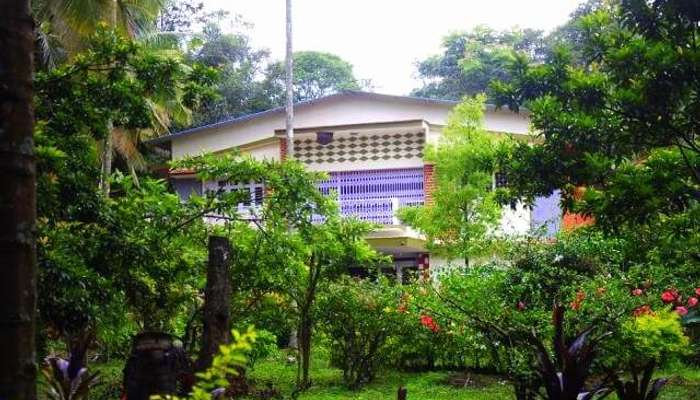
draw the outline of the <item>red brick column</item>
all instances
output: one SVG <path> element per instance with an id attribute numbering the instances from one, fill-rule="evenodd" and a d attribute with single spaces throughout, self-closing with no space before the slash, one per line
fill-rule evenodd
<path id="1" fill-rule="evenodd" d="M 280 160 L 285 160 L 287 157 L 287 142 L 286 138 L 279 138 L 280 156 Z"/>
<path id="2" fill-rule="evenodd" d="M 432 204 L 433 200 L 432 196 L 434 189 L 435 185 L 434 178 L 434 164 L 424 164 L 423 170 L 424 176 L 423 175 L 424 193 L 424 204 L 428 205 Z"/>

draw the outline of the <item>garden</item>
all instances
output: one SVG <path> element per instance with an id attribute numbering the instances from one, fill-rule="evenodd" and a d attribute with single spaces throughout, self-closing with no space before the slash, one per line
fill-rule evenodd
<path id="1" fill-rule="evenodd" d="M 436 169 L 430 203 L 400 209 L 400 222 L 422 234 L 429 252 L 452 261 L 448 266 L 401 281 L 384 273 L 392 260 L 365 240 L 379 226 L 343 215 L 333 194 L 322 194 L 317 185 L 328 176 L 292 159 L 259 160 L 235 150 L 170 160 L 170 153 L 148 141 L 167 133 L 279 105 L 281 63 L 270 63 L 263 79 L 259 75 L 267 54 L 254 49 L 245 35 L 224 33 L 218 17 L 190 1 L 156 2 L 135 0 L 139 7 L 111 9 L 112 21 L 84 18 L 86 10 L 71 2 L 36 2 L 34 9 L 37 64 L 32 72 L 36 207 L 36 323 L 18 326 L 19 337 L 36 337 L 36 375 L 23 370 L 0 378 L 0 398 L 72 400 L 93 399 L 364 399 L 667 400 L 700 398 L 700 9 L 694 2 L 678 1 L 585 1 L 561 28 L 549 36 L 527 31 L 497 32 L 483 28 L 445 40 L 445 54 L 420 63 L 421 73 L 440 77 L 440 83 L 417 89 L 415 95 L 459 98 L 437 144 L 427 146 L 424 156 Z M 563 218 L 575 217 L 579 223 L 552 235 L 542 230 L 515 237 L 498 230 L 504 210 L 531 205 L 535 198 L 560 193 Z M 296 93 L 305 101 L 327 94 L 312 88 L 360 88 L 351 71 L 339 83 L 313 69 L 349 70 L 333 55 L 302 52 Z M 202 182 L 254 182 L 264 186 L 264 196 L 253 218 L 240 211 L 252 193 L 219 188 L 182 198 L 162 171 L 191 171 Z M 486 105 L 528 114 L 534 134 L 527 138 L 495 135 L 483 126 Z M 19 358 L 20 341 L 0 344 L 9 359 Z M 17 396 L 26 377 L 37 396 Z M 195 21 L 204 27 L 195 35 L 180 35 Z M 493 185 L 497 173 L 507 177 L 507 185 Z"/>

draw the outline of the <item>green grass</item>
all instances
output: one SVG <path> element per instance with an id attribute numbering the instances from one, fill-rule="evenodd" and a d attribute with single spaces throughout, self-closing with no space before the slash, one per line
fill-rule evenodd
<path id="1" fill-rule="evenodd" d="M 454 388 L 446 384 L 447 372 L 408 373 L 393 371 L 381 371 L 374 382 L 358 391 L 351 391 L 344 387 L 340 370 L 328 367 L 328 358 L 321 348 L 313 356 L 311 373 L 313 385 L 309 390 L 299 396 L 299 400 L 392 400 L 396 398 L 396 392 L 399 386 L 408 387 L 408 400 L 513 400 L 512 390 L 508 384 L 501 383 L 497 378 L 490 378 L 483 388 L 461 389 Z M 283 354 L 259 361 L 249 375 L 261 387 L 265 387 L 266 383 L 271 383 L 288 398 L 293 389 L 296 376 L 296 365 L 287 363 Z M 671 382 L 662 393 L 659 400 L 687 400 L 700 399 L 700 369 L 677 364 L 669 366 L 660 371 L 657 375 L 671 377 Z M 123 360 L 100 364 L 94 364 L 90 367 L 99 370 L 102 376 L 102 384 L 93 390 L 90 396 L 91 400 L 118 399 L 120 389 Z M 611 396 L 606 399 L 614 400 L 616 396 Z"/>
<path id="2" fill-rule="evenodd" d="M 407 373 L 394 371 L 381 371 L 375 381 L 358 391 L 352 391 L 343 386 L 340 370 L 329 367 L 326 355 L 320 352 L 312 358 L 311 374 L 313 387 L 299 396 L 299 400 L 362 400 L 395 399 L 397 390 L 401 386 L 408 388 L 408 400 L 514 400 L 511 387 L 495 378 L 491 379 L 483 388 L 456 389 L 446 384 L 448 372 Z M 260 361 L 249 374 L 261 387 L 270 382 L 287 397 L 292 392 L 296 376 L 296 365 L 287 363 L 283 354 L 272 358 Z M 668 367 L 659 372 L 659 376 L 670 376 L 671 381 L 658 400 L 683 400 L 700 399 L 700 369 L 680 365 Z M 614 400 L 616 396 L 612 395 L 606 399 Z"/>
<path id="3" fill-rule="evenodd" d="M 313 384 L 311 388 L 299 396 L 299 400 L 360 400 L 395 399 L 397 390 L 401 386 L 408 388 L 408 399 L 413 400 L 425 399 L 438 400 L 490 400 L 513 399 L 509 385 L 496 382 L 482 389 L 457 389 L 445 384 L 448 373 L 442 372 L 414 373 L 407 373 L 392 371 L 381 371 L 374 382 L 358 391 L 351 391 L 342 384 L 342 376 L 340 370 L 328 367 L 327 359 L 322 356 L 312 359 L 311 375 Z M 287 364 L 283 357 L 279 357 L 261 361 L 249 375 L 260 384 L 270 382 L 285 395 L 289 395 L 293 389 L 296 376 L 296 364 Z"/>

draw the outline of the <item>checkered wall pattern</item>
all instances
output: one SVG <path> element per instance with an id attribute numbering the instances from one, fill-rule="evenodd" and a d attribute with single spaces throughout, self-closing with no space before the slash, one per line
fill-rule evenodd
<path id="1" fill-rule="evenodd" d="M 334 163 L 357 162 L 408 159 L 422 159 L 424 150 L 425 140 L 423 132 L 410 132 L 406 133 L 367 134 L 349 133 L 337 133 L 329 144 L 323 145 L 318 143 L 315 136 L 295 140 L 294 146 L 296 159 L 306 164 L 321 163 Z"/>

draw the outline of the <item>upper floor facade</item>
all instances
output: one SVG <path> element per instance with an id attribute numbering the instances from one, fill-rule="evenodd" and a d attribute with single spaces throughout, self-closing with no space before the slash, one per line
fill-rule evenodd
<path id="1" fill-rule="evenodd" d="M 318 185 L 323 193 L 336 192 L 342 214 L 381 224 L 384 228 L 371 235 L 377 249 L 393 254 L 424 251 L 421 235 L 402 225 L 397 218 L 397 209 L 430 202 L 435 169 L 423 159 L 426 145 L 438 142 L 455 102 L 439 100 L 349 91 L 296 104 L 294 120 L 294 158 L 311 170 L 328 172 L 328 179 Z M 188 130 L 152 141 L 169 149 L 173 159 L 205 153 L 222 153 L 235 149 L 256 159 L 281 160 L 287 157 L 289 146 L 285 137 L 285 112 L 283 107 Z M 551 233 L 557 230 L 561 219 L 558 197 L 537 199 L 533 208 L 521 206 L 504 209 L 501 228 L 504 233 L 522 234 L 543 226 Z M 183 198 L 192 192 L 214 189 L 247 190 L 251 199 L 241 208 L 252 207 L 262 202 L 264 189 L 254 182 L 232 185 L 226 182 L 198 182 L 192 173 L 179 171 L 171 174 L 174 185 Z M 529 122 L 527 113 L 516 113 L 487 106 L 484 117 L 485 129 L 495 134 L 528 135 Z"/>

